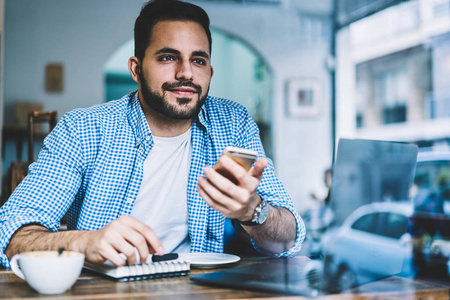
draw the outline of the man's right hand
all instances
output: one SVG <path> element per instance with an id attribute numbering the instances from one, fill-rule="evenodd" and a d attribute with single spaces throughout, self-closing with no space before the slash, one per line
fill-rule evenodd
<path id="1" fill-rule="evenodd" d="M 17 230 L 11 239 L 5 251 L 9 258 L 18 253 L 29 251 L 50 250 L 58 250 L 61 246 L 68 250 L 78 251 L 84 254 L 87 261 L 95 263 L 102 263 L 108 260 L 119 267 L 127 262 L 131 265 L 137 262 L 136 254 L 138 251 L 141 262 L 146 261 L 149 254 L 155 254 L 164 255 L 164 250 L 160 240 L 149 226 L 128 215 L 123 215 L 100 230 L 92 231 L 80 231 L 76 230 L 72 231 L 52 232 L 40 225 L 26 225 Z M 127 257 L 126 261 L 118 254 L 122 253 Z"/>
<path id="2" fill-rule="evenodd" d="M 79 247 L 79 251 L 84 253 L 87 260 L 94 263 L 102 263 L 108 260 L 118 266 L 124 265 L 126 263 L 118 253 L 122 253 L 127 257 L 127 261 L 130 265 L 135 264 L 137 260 L 135 248 L 139 254 L 141 262 L 145 262 L 149 254 L 155 254 L 164 255 L 164 250 L 160 240 L 149 226 L 128 215 L 124 215 L 97 231 L 92 231 L 84 232 L 86 237 L 73 244 L 75 249 Z"/>

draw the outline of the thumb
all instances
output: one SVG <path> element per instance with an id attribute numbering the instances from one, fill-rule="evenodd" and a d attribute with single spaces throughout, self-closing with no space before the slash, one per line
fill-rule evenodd
<path id="1" fill-rule="evenodd" d="M 268 160 L 265 158 L 261 158 L 256 162 L 254 166 L 251 170 L 251 176 L 258 178 L 260 180 L 261 180 L 263 172 L 266 167 L 268 163 Z"/>

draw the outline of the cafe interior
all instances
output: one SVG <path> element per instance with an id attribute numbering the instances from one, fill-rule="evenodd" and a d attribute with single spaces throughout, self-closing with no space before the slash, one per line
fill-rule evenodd
<path id="1" fill-rule="evenodd" d="M 270 290 L 267 285 L 234 286 L 227 283 L 203 285 L 202 281 L 168 278 L 119 283 L 82 274 L 73 287 L 63 295 L 70 299 L 89 295 L 93 298 L 107 297 L 176 298 L 185 299 L 291 297 L 332 297 L 339 292 L 350 300 L 362 295 L 369 298 L 448 299 L 450 284 L 450 85 L 450 0 L 189 0 L 204 9 L 210 17 L 213 44 L 211 62 L 214 69 L 209 95 L 231 99 L 245 106 L 258 125 L 267 156 L 273 160 L 276 171 L 306 225 L 306 238 L 297 259 L 307 262 L 309 273 L 290 282 L 284 273 L 284 287 Z M 28 165 L 36 159 L 44 138 L 66 112 L 118 99 L 138 87 L 129 74 L 127 63 L 134 50 L 133 31 L 134 22 L 145 0 L 0 0 L 0 93 L 2 134 L 1 147 L 1 206 L 26 174 Z M 0 291 L 7 291 L 7 298 L 38 296 L 9 270 L 0 269 Z M 207 274 L 218 269 L 193 269 L 190 276 Z M 264 261 L 265 257 L 247 258 L 246 265 Z M 377 146 L 383 158 L 373 156 L 374 142 Z M 234 265 L 219 270 L 241 267 Z"/>

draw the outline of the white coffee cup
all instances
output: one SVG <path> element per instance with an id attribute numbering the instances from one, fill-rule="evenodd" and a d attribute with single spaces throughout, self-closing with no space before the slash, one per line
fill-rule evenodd
<path id="1" fill-rule="evenodd" d="M 64 251 L 60 254 L 56 251 L 36 251 L 32 252 L 27 252 L 19 254 L 13 256 L 10 263 L 12 271 L 19 277 L 25 280 L 34 289 L 40 293 L 45 294 L 59 294 L 65 292 L 75 283 L 81 272 L 84 262 L 84 255 L 80 253 L 72 251 Z"/>

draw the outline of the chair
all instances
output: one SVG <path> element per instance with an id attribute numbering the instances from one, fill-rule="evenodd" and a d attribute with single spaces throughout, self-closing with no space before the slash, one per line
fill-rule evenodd
<path id="1" fill-rule="evenodd" d="M 6 182 L 3 189 L 4 201 L 8 198 L 15 189 L 20 182 L 24 179 L 28 172 L 28 167 L 34 160 L 34 143 L 36 132 L 36 123 L 49 123 L 49 132 L 56 126 L 56 121 L 57 111 L 30 111 L 28 115 L 28 124 L 27 128 L 28 142 L 28 161 L 18 161 L 12 162 L 10 168 L 6 177 Z"/>
<path id="2" fill-rule="evenodd" d="M 2 130 L 2 159 L 5 159 L 6 145 L 9 142 L 14 142 L 16 147 L 16 158 L 10 158 L 14 161 L 20 161 L 24 160 L 22 153 L 23 148 L 23 144 L 27 142 L 28 133 L 27 129 L 28 123 L 28 116 L 30 111 L 43 111 L 43 104 L 39 102 L 35 102 L 16 100 L 12 106 L 5 106 L 4 111 L 4 122 Z M 37 127 L 35 133 L 42 133 L 41 126 Z"/>
<path id="3" fill-rule="evenodd" d="M 48 123 L 50 132 L 56 125 L 56 119 L 57 111 L 31 111 L 28 116 L 28 161 L 30 162 L 34 161 L 34 141 L 35 123 Z"/>

